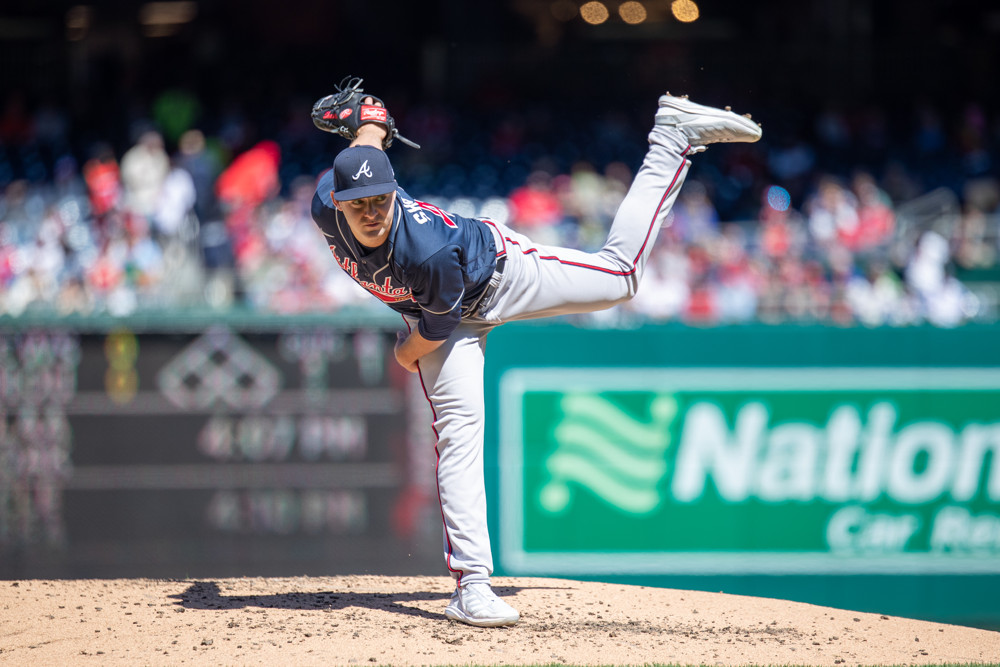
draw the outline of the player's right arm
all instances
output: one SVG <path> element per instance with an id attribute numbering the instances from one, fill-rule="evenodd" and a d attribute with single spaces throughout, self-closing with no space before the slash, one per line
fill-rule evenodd
<path id="1" fill-rule="evenodd" d="M 420 265 L 410 269 L 412 295 L 414 300 L 421 308 L 422 312 L 416 327 L 406 336 L 400 334 L 395 349 L 396 360 L 410 372 L 418 371 L 417 361 L 441 346 L 458 326 L 461 318 L 461 303 L 464 292 L 464 282 L 457 247 L 447 246 L 425 259 Z"/>
<path id="2" fill-rule="evenodd" d="M 372 124 L 362 125 L 358 132 L 357 137 L 351 142 L 350 146 L 371 146 L 384 151 L 382 143 L 387 133 L 385 129 L 380 126 Z"/>
<path id="3" fill-rule="evenodd" d="M 407 335 L 400 331 L 394 351 L 397 362 L 405 369 L 410 372 L 415 372 L 419 370 L 417 363 L 419 359 L 439 348 L 446 340 L 431 341 L 423 337 L 418 330 L 414 329 Z"/>

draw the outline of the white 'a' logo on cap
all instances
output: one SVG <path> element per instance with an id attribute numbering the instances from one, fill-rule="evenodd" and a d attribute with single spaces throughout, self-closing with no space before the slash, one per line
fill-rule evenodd
<path id="1" fill-rule="evenodd" d="M 372 171 L 370 170 L 367 159 L 362 164 L 358 171 L 352 178 L 352 180 L 357 181 L 361 175 L 366 175 L 369 179 L 373 177 Z"/>

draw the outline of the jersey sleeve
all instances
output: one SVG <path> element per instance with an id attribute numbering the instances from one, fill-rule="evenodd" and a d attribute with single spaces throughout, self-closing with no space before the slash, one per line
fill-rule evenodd
<path id="1" fill-rule="evenodd" d="M 331 173 L 332 169 L 320 178 L 311 203 L 311 214 L 314 221 L 324 232 L 328 232 L 336 227 L 336 211 L 329 196 L 329 192 L 333 186 Z"/>
<path id="2" fill-rule="evenodd" d="M 421 281 L 412 287 L 413 298 L 421 308 L 422 312 L 418 325 L 418 331 L 426 340 L 437 341 L 446 339 L 458 326 L 461 318 L 462 300 L 464 293 L 464 282 L 458 246 L 446 246 L 424 261 L 420 267 Z"/>

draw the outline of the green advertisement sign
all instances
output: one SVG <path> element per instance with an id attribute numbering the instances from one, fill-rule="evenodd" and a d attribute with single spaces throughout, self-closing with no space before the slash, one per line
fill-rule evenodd
<path id="1" fill-rule="evenodd" d="M 498 374 L 498 523 L 501 562 L 508 574 L 582 575 L 621 574 L 657 575 L 854 574 L 1000 574 L 1000 367 L 794 367 L 615 368 L 517 367 L 504 369 Z"/>

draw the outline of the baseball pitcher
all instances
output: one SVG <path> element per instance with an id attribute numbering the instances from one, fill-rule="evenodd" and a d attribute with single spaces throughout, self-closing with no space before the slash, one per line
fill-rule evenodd
<path id="1" fill-rule="evenodd" d="M 716 142 L 757 142 L 763 131 L 750 117 L 697 104 L 684 97 L 661 95 L 649 138 L 649 151 L 613 221 L 606 243 L 595 253 L 539 244 L 509 227 L 491 220 L 461 217 L 411 197 L 398 184 L 385 150 L 395 139 L 416 146 L 399 134 L 395 122 L 379 98 L 364 94 L 360 79 L 346 79 L 335 93 L 314 104 L 311 118 L 319 129 L 340 134 L 352 143 L 335 158 L 333 168 L 320 177 L 311 210 L 338 265 L 371 294 L 402 315 L 408 332 L 399 334 L 394 356 L 406 370 L 418 373 L 433 412 L 437 460 L 437 486 L 444 528 L 444 558 L 457 586 L 444 612 L 448 618 L 481 627 L 515 624 L 520 614 L 492 592 L 490 582 L 493 566 L 487 518 L 483 463 L 484 417 L 483 366 L 487 335 L 495 327 L 508 321 L 587 312 L 611 307 L 634 297 L 658 232 L 677 197 L 691 163 L 687 158 Z"/>

